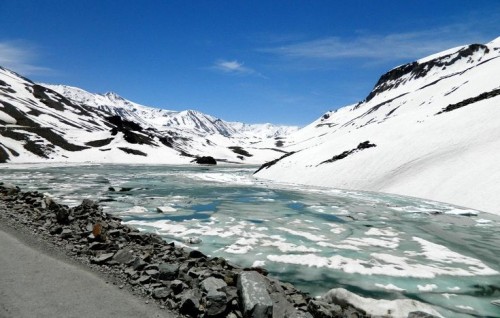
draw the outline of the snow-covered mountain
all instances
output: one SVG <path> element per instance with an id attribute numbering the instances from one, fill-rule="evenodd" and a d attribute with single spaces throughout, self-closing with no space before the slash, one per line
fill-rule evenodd
<path id="1" fill-rule="evenodd" d="M 121 116 L 122 118 L 140 123 L 146 126 L 151 126 L 160 129 L 166 128 L 185 131 L 187 130 L 201 135 L 212 134 L 220 134 L 227 137 L 247 137 L 270 138 L 288 134 L 297 130 L 297 126 L 281 126 L 269 124 L 246 124 L 238 122 L 228 122 L 207 114 L 194 110 L 174 111 L 145 106 L 127 100 L 113 92 L 109 92 L 104 94 L 93 94 L 79 88 L 61 85 L 40 84 L 55 91 L 74 102 L 90 106 L 95 107 L 106 112 Z"/>
<path id="2" fill-rule="evenodd" d="M 281 150 L 274 146 L 274 140 L 284 134 L 296 131 L 297 127 L 267 125 L 252 125 L 228 122 L 194 110 L 174 111 L 144 106 L 127 100 L 114 93 L 94 94 L 75 87 L 60 85 L 37 84 L 9 70 L 0 67 L 0 162 L 38 162 L 42 161 L 67 162 L 156 163 L 178 164 L 191 162 L 195 158 L 209 155 L 222 162 L 259 164 L 282 154 Z"/>
<path id="3" fill-rule="evenodd" d="M 451 203 L 500 214 L 500 37 L 485 45 L 476 44 L 455 48 L 394 68 L 382 76 L 364 101 L 333 111 L 328 112 L 311 124 L 281 140 L 281 149 L 290 152 L 281 159 L 266 164 L 256 175 L 263 178 L 287 182 L 393 193 L 431 199 Z"/>

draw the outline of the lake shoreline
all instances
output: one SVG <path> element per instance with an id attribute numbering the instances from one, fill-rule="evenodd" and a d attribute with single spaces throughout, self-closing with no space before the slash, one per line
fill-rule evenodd
<path id="1" fill-rule="evenodd" d="M 86 199 L 79 206 L 71 208 L 59 204 L 38 192 L 22 192 L 19 188 L 6 184 L 0 184 L 0 204 L 3 212 L 0 216 L 0 222 L 3 228 L 35 249 L 59 259 L 68 257 L 81 268 L 88 268 L 110 281 L 119 288 L 125 288 L 146 301 L 156 302 L 161 309 L 165 308 L 186 316 L 197 317 L 244 317 L 245 313 L 245 300 L 241 295 L 246 287 L 237 282 L 244 273 L 256 273 L 255 278 L 266 283 L 269 295 L 275 304 L 270 309 L 275 311 L 274 317 L 315 317 L 307 311 L 311 299 L 308 295 L 297 290 L 290 284 L 266 277 L 267 273 L 263 268 L 242 268 L 228 263 L 222 258 L 209 258 L 199 251 L 176 247 L 174 243 L 167 243 L 157 235 L 149 233 L 141 233 L 130 226 L 121 224 L 120 218 L 106 213 L 93 201 Z M 355 312 L 350 307 L 349 312 Z"/>
<path id="2" fill-rule="evenodd" d="M 355 308 L 353 304 L 327 294 L 323 299 L 312 298 L 292 285 L 267 276 L 265 268 L 245 268 L 232 264 L 220 257 L 208 257 L 198 250 L 167 243 L 158 234 L 140 232 L 133 227 L 122 223 L 120 218 L 106 212 L 94 201 L 85 198 L 80 205 L 73 207 L 59 204 L 51 198 L 36 191 L 24 192 L 18 187 L 0 181 L 0 231 L 43 255 L 75 267 L 77 272 L 92 272 L 116 290 L 123 289 L 145 304 L 156 304 L 157 309 L 150 306 L 146 310 L 161 310 L 162 316 L 175 315 L 182 317 L 294 317 L 298 318 L 327 317 L 372 317 L 363 310 Z M 418 317 L 411 312 L 407 317 Z M 43 284 L 38 281 L 31 284 Z M 18 265 L 23 270 L 23 263 Z"/>

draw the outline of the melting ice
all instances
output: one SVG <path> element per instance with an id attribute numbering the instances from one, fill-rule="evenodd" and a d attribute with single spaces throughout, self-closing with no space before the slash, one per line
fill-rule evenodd
<path id="1" fill-rule="evenodd" d="M 490 214 L 431 201 L 391 195 L 267 183 L 252 177 L 253 167 L 220 167 L 92 165 L 83 166 L 5 165 L 0 167 L 3 181 L 12 182 L 26 190 L 30 189 L 48 193 L 67 205 L 76 205 L 84 198 L 98 198 L 106 211 L 121 216 L 125 222 L 144 230 L 158 233 L 169 241 L 173 240 L 181 244 L 196 237 L 203 241 L 199 244 L 190 246 L 212 256 L 222 256 L 242 266 L 265 266 L 274 276 L 293 283 L 316 296 L 334 287 L 343 287 L 362 295 L 389 299 L 403 296 L 434 304 L 445 316 L 456 317 L 485 316 L 500 316 L 499 309 L 489 302 L 500 297 L 500 217 Z"/>

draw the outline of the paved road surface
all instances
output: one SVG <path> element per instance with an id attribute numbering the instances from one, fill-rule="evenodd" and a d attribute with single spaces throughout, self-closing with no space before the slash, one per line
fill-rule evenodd
<path id="1" fill-rule="evenodd" d="M 106 284 L 104 279 L 91 272 L 60 257 L 55 258 L 41 251 L 41 249 L 28 246 L 25 241 L 17 238 L 0 227 L 0 318 L 62 317 L 66 318 L 99 317 L 126 317 L 134 318 L 157 317 L 174 318 L 178 316 L 160 308 L 155 304 L 149 304 L 112 284 Z"/>

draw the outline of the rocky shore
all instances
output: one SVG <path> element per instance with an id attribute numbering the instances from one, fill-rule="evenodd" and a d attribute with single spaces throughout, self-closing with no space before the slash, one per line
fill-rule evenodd
<path id="1" fill-rule="evenodd" d="M 229 317 L 233 318 L 254 317 L 285 317 L 324 318 L 343 317 L 347 318 L 364 317 L 396 317 L 389 312 L 385 315 L 369 315 L 366 310 L 355 307 L 334 290 L 321 299 L 313 299 L 309 295 L 298 290 L 291 284 L 279 281 L 268 276 L 266 270 L 261 268 L 243 268 L 217 257 L 208 257 L 198 250 L 177 246 L 173 242 L 169 243 L 156 234 L 140 232 L 135 228 L 122 224 L 120 218 L 104 212 L 96 202 L 86 199 L 78 206 L 70 207 L 59 204 L 52 199 L 38 192 L 23 192 L 16 186 L 0 182 L 0 222 L 14 229 L 27 231 L 34 237 L 62 250 L 73 259 L 95 270 L 112 276 L 118 288 L 125 288 L 159 306 L 179 313 L 179 317 Z M 400 317 L 436 317 L 420 311 L 415 311 Z"/>

